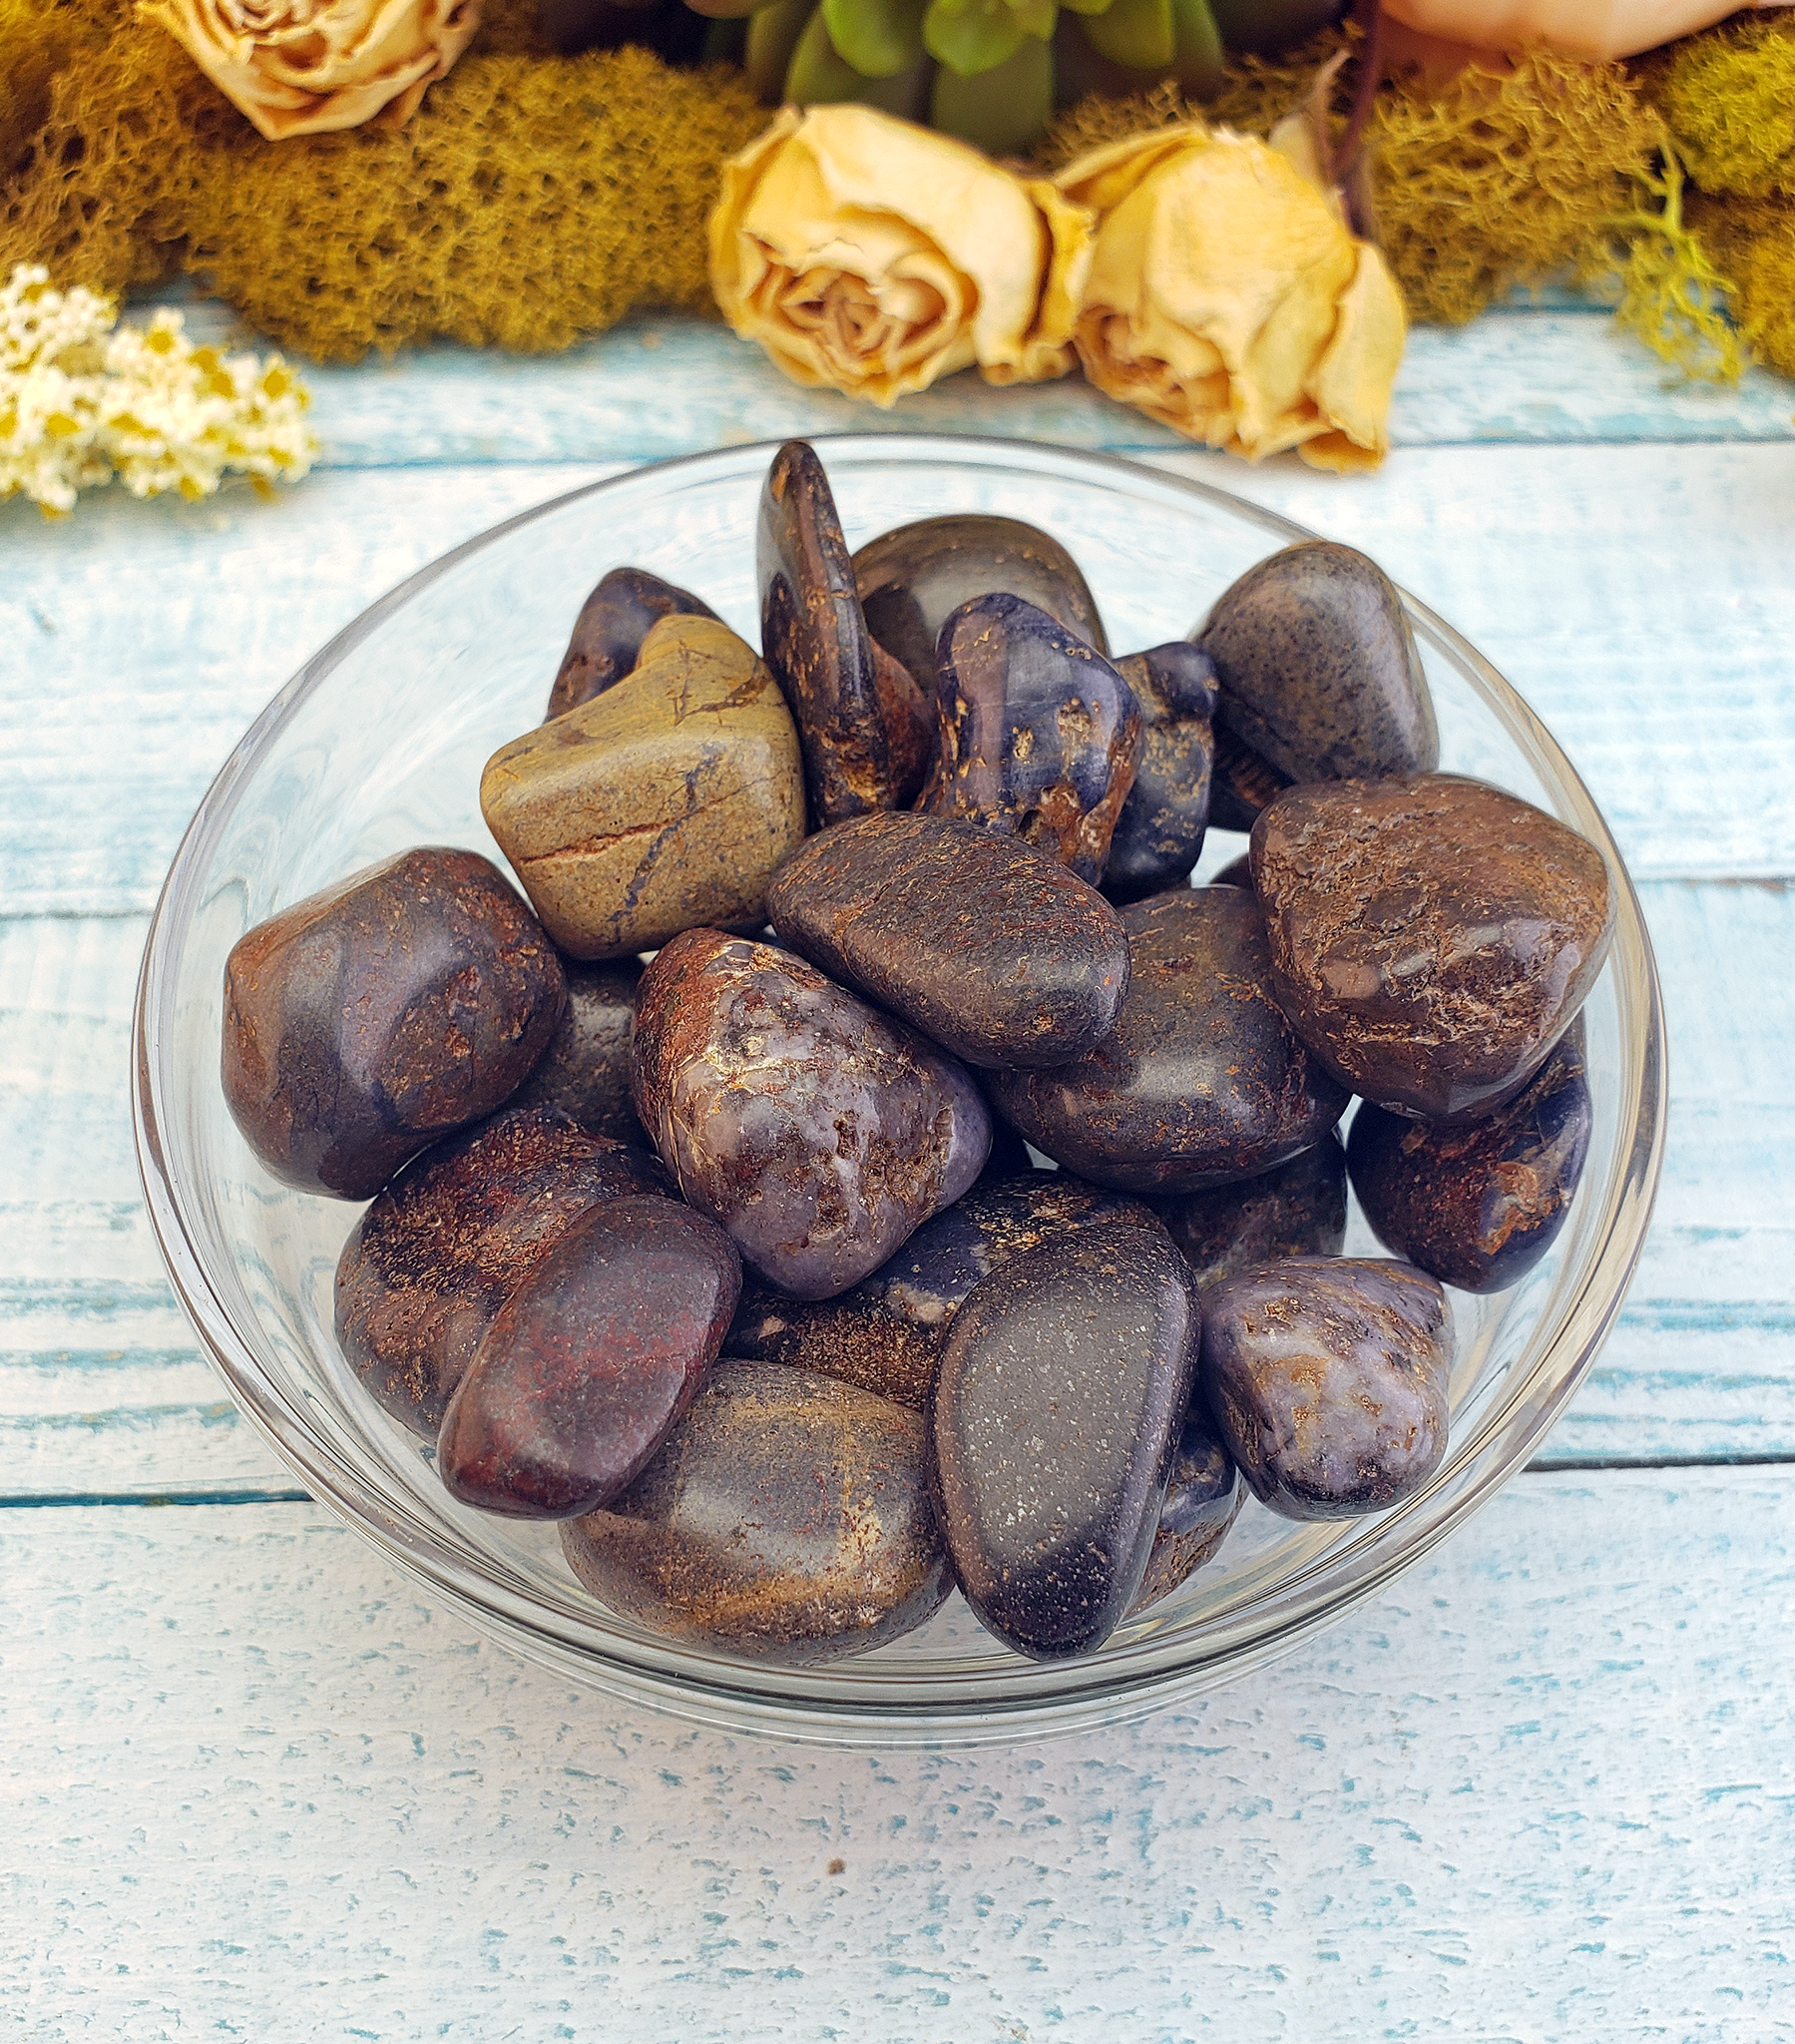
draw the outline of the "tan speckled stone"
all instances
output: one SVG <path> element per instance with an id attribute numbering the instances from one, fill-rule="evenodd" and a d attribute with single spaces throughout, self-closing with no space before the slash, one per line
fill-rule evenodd
<path id="1" fill-rule="evenodd" d="M 744 641 L 713 619 L 671 615 L 648 633 L 635 671 L 606 693 L 499 749 L 485 767 L 480 793 L 484 816 L 555 942 L 577 958 L 596 959 L 656 948 L 689 926 L 759 924 L 767 878 L 803 837 L 806 809 L 796 731 L 773 677 Z"/>

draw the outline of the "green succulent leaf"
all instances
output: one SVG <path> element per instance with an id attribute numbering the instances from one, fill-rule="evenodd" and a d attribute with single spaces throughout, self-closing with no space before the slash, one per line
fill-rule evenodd
<path id="1" fill-rule="evenodd" d="M 867 77 L 845 62 L 835 50 L 828 31 L 823 7 L 818 5 L 798 37 L 784 84 L 783 99 L 801 105 L 858 102 L 907 118 L 918 118 L 926 101 L 925 79 L 926 61 L 921 56 L 907 69 L 883 80 Z"/>
<path id="2" fill-rule="evenodd" d="M 772 4 L 760 8 L 749 18 L 742 66 L 749 86 L 764 104 L 777 104 L 784 91 L 788 71 L 799 40 L 813 12 L 813 0 L 772 0 Z"/>
<path id="3" fill-rule="evenodd" d="M 1084 31 L 1094 50 L 1117 63 L 1139 70 L 1161 70 L 1171 65 L 1175 44 L 1170 0 L 1117 0 L 1100 15 L 1087 16 Z"/>
<path id="4" fill-rule="evenodd" d="M 922 52 L 922 18 L 928 0 L 823 0 L 823 16 L 836 54 L 862 75 L 877 78 L 892 77 L 914 62 Z"/>
<path id="5" fill-rule="evenodd" d="M 1175 42 L 1170 70 L 1186 96 L 1200 101 L 1213 98 L 1222 88 L 1225 59 L 1222 42 L 1208 0 L 1170 0 Z"/>
<path id="6" fill-rule="evenodd" d="M 979 76 L 1009 61 L 1030 37 L 1044 42 L 1053 35 L 1059 0 L 931 0 L 923 24 L 923 40 L 930 55 L 964 79 Z"/>
<path id="7" fill-rule="evenodd" d="M 1041 137 L 1054 110 L 1055 56 L 1052 44 L 1027 34 L 1007 60 L 968 79 L 945 66 L 936 73 L 931 102 L 931 125 L 997 156 L 1022 154 Z"/>

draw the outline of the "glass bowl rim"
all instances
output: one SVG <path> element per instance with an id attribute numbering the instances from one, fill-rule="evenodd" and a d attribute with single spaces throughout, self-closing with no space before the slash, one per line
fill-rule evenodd
<path id="1" fill-rule="evenodd" d="M 213 780 L 181 840 L 150 921 L 134 1011 L 131 1082 L 135 1140 L 151 1225 L 176 1293 L 235 1402 L 314 1498 L 513 1651 L 698 1723 L 826 1741 L 939 1735 L 950 1743 L 1041 1734 L 1141 1712 L 1287 1651 L 1378 1591 L 1467 1522 L 1527 1460 L 1583 1380 L 1618 1311 L 1642 1249 L 1662 1161 L 1667 1094 L 1662 1003 L 1649 937 L 1627 869 L 1600 812 L 1556 741 L 1513 687 L 1474 646 L 1406 591 L 1398 591 L 1416 632 L 1462 673 L 1606 859 L 1617 893 L 1615 938 L 1606 968 L 1622 976 L 1622 1022 L 1630 1006 L 1641 1018 L 1637 1091 L 1621 1100 L 1620 1163 L 1588 1266 L 1531 1370 L 1503 1391 L 1422 1492 L 1379 1517 L 1379 1538 L 1343 1556 L 1331 1550 L 1282 1579 L 1208 1650 L 1143 1640 L 1079 1661 L 1015 1664 L 1014 1675 L 951 1688 L 958 1678 L 870 1669 L 857 1677 L 853 1660 L 804 1670 L 745 1663 L 673 1645 L 652 1653 L 593 1644 L 594 1621 L 569 1598 L 562 1615 L 575 1630 L 546 1623 L 555 1609 L 488 1557 L 466 1551 L 342 1459 L 275 1390 L 209 1275 L 160 1134 L 169 1114 L 168 1079 L 154 1058 L 201 883 L 237 798 L 287 720 L 367 636 L 470 558 L 530 524 L 649 477 L 762 468 L 781 442 L 766 440 L 632 466 L 513 514 L 425 564 L 357 615 L 301 666 L 249 726 Z M 1119 456 L 997 436 L 857 432 L 810 436 L 825 460 L 945 462 L 1052 472 L 1058 480 L 1163 490 L 1264 530 L 1280 546 L 1321 535 L 1215 485 Z"/>

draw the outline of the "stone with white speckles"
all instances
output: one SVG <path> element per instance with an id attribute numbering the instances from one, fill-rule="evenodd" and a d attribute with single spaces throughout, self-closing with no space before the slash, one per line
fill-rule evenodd
<path id="1" fill-rule="evenodd" d="M 1298 1257 L 1256 1268 L 1203 1293 L 1200 1382 L 1224 1441 L 1258 1500 L 1284 1516 L 1305 1521 L 1349 1518 L 1386 1508 L 1414 1494 L 1438 1468 L 1447 1444 L 1453 1340 L 1450 1308 L 1439 1282 L 1411 1265 L 1390 1261 Z"/>
<path id="2" fill-rule="evenodd" d="M 982 1624 L 1015 1650 L 1044 1661 L 1092 1652 L 1101 1647 L 1136 1596 L 1155 1534 L 1178 1434 L 1187 1406 L 1200 1319 L 1191 1273 L 1160 1229 L 1118 1222 L 1049 1243 L 995 1271 L 965 1299 L 944 1343 L 933 1408 L 933 1444 L 943 1525 L 961 1586 Z"/>

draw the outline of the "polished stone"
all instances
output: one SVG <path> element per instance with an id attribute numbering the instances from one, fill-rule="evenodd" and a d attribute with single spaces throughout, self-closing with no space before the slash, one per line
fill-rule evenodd
<path id="1" fill-rule="evenodd" d="M 1079 1175 L 1122 1190 L 1158 1194 L 1195 1191 L 1251 1177 L 1318 1143 L 1340 1117 L 1347 1097 L 1303 1045 L 1270 992 L 1265 929 L 1254 897 L 1236 888 L 1181 888 L 1123 909 L 1133 958 L 1130 987 L 1115 1029 L 1093 1051 L 1051 1072 L 995 1072 L 988 1082 L 993 1103 L 1030 1143 Z"/>
<path id="2" fill-rule="evenodd" d="M 1128 982 L 1128 935 L 1114 907 L 1067 868 L 1024 844 L 957 818 L 887 812 L 855 818 L 812 836 L 782 866 L 767 889 L 767 912 L 779 937 L 828 974 L 904 1018 L 955 1055 L 977 1066 L 1051 1066 L 1069 1061 L 1102 1039 L 1113 1026 Z"/>
<path id="3" fill-rule="evenodd" d="M 1217 1431 L 1204 1401 L 1199 1394 L 1185 1411 L 1147 1564 L 1130 1613 L 1141 1611 L 1168 1596 L 1217 1553 L 1231 1528 L 1246 1494 L 1238 1470 Z"/>
<path id="4" fill-rule="evenodd" d="M 1021 598 L 1000 594 L 976 599 L 957 610 L 942 629 L 935 701 L 938 723 L 935 761 L 918 806 L 932 813 L 959 816 L 1037 846 L 1094 886 L 1102 882 L 1114 829 L 1134 780 L 1141 750 L 1141 714 L 1126 681 L 1087 641 Z"/>
<path id="5" fill-rule="evenodd" d="M 1344 1241 L 1347 1213 L 1347 1157 L 1335 1131 L 1328 1132 L 1316 1144 L 1268 1171 L 1226 1186 L 1154 1200 L 1151 1207 L 1191 1265 L 1199 1287 L 1213 1284 L 1256 1264 L 1300 1256 L 1338 1256 Z"/>
<path id="6" fill-rule="evenodd" d="M 727 1343 L 730 1352 L 811 1368 L 921 1408 L 929 1401 L 942 1337 L 963 1300 L 992 1271 L 1042 1244 L 1116 1222 L 1152 1227 L 1154 1218 L 1143 1203 L 1085 1184 L 1068 1173 L 1023 1171 L 1004 1178 L 983 1177 L 970 1192 L 925 1224 L 873 1275 L 833 1300 L 798 1301 L 749 1281 Z"/>
<path id="7" fill-rule="evenodd" d="M 637 1112 L 687 1200 L 723 1225 L 761 1276 L 799 1298 L 833 1297 L 878 1268 L 929 1217 L 961 1196 L 980 1175 L 990 1144 L 990 1122 L 981 1094 L 965 1069 L 912 1030 L 872 1008 L 787 950 L 698 928 L 673 939 L 649 965 L 642 981 L 634 1043 Z"/>
<path id="8" fill-rule="evenodd" d="M 1266 810 L 1252 833 L 1252 872 L 1268 925 L 1274 989 L 1295 1027 L 1344 1085 L 1394 1112 L 1432 1119 L 1470 1119 L 1492 1112 L 1526 1086 L 1574 1017 L 1605 958 L 1615 915 L 1614 889 L 1596 847 L 1557 819 L 1493 786 L 1461 776 L 1435 775 L 1404 782 L 1332 782 L 1291 789 Z"/>
<path id="9" fill-rule="evenodd" d="M 600 697 L 502 747 L 486 766 L 479 792 L 484 816 L 558 946 L 576 957 L 601 960 L 654 948 L 685 928 L 704 923 L 759 925 L 767 878 L 805 833 L 805 804 L 796 733 L 772 675 L 743 641 L 715 620 L 674 615 L 652 628 L 634 671 Z"/>
<path id="10" fill-rule="evenodd" d="M 714 612 L 698 598 L 645 570 L 627 566 L 609 571 L 588 597 L 576 621 L 544 715 L 549 721 L 599 696 L 633 671 L 650 630 L 667 615 L 689 615 L 714 618 Z"/>
<path id="11" fill-rule="evenodd" d="M 493 1319 L 519 1282 L 592 1205 L 625 1195 L 672 1193 L 672 1182 L 653 1154 L 590 1135 L 557 1109 L 511 1107 L 435 1146 L 411 1162 L 373 1201 L 345 1242 L 335 1273 L 334 1325 L 345 1358 L 383 1408 L 422 1437 L 435 1441 L 444 1410 Z"/>
<path id="12" fill-rule="evenodd" d="M 1044 1660 L 1097 1651 L 1127 1611 L 1139 1588 L 1160 1516 L 1168 1473 L 1188 1400 L 1200 1319 L 1185 1262 L 1160 1230 L 1120 1221 L 1047 1243 L 996 1269 L 963 1302 L 944 1342 L 932 1413 L 933 1443 L 944 1529 L 960 1585 L 980 1622 L 1016 1651 Z"/>
<path id="13" fill-rule="evenodd" d="M 1241 744 L 1291 782 L 1432 772 L 1439 763 L 1438 731 L 1424 667 L 1399 595 L 1387 576 L 1367 556 L 1335 541 L 1302 541 L 1257 563 L 1224 592 L 1196 637 L 1215 665 L 1218 722 Z"/>
<path id="14" fill-rule="evenodd" d="M 594 1511 L 622 1493 L 646 1466 L 690 1403 L 719 1349 L 736 1305 L 742 1274 L 739 1259 L 724 1231 L 680 1203 L 662 1198 L 624 1197 L 590 1208 L 520 1281 L 494 1319 L 447 1407 L 438 1441 L 437 1469 L 450 1493 L 464 1503 L 507 1516 L 559 1519 Z"/>
<path id="15" fill-rule="evenodd" d="M 861 1389 L 800 1369 L 725 1356 L 653 1463 L 611 1507 L 563 1526 L 563 1549 L 578 1580 L 612 1610 L 672 1639 L 750 1659 L 795 1665 L 823 1662 L 879 1646 L 924 1623 L 945 1600 L 952 1582 L 926 1478 L 927 1427 L 921 1415 Z"/>
<path id="16" fill-rule="evenodd" d="M 562 963 L 534 915 L 489 860 L 469 850 L 420 846 L 362 871 L 256 924 L 231 947 L 225 969 L 222 1080 L 229 1112 L 259 1160 L 274 1176 L 302 1190 L 357 1200 L 370 1198 L 408 1160 L 440 1138 L 493 1112 L 519 1087 L 543 1052 L 561 1017 L 566 995 Z"/>
<path id="17" fill-rule="evenodd" d="M 1287 1517 L 1308 1521 L 1352 1517 L 1387 1508 L 1413 1494 L 1434 1472 L 1446 1452 L 1453 1325 L 1445 1295 L 1435 1278 L 1405 1264 L 1372 1260 L 1298 1258 L 1255 1268 L 1203 1293 L 1200 1385 L 1224 1442 L 1258 1500 Z"/>
<path id="18" fill-rule="evenodd" d="M 983 514 L 950 514 L 921 520 L 880 535 L 852 556 L 855 579 L 867 625 L 874 638 L 907 669 L 931 701 L 934 696 L 940 629 L 964 602 L 993 593 L 1009 593 L 1035 605 L 1106 655 L 1109 650 L 1094 598 L 1074 558 L 1048 534 L 1019 520 Z"/>
<path id="19" fill-rule="evenodd" d="M 551 1107 L 563 1111 L 589 1133 L 624 1142 L 646 1142 L 632 1105 L 630 1041 L 642 964 L 636 957 L 597 963 L 574 961 L 565 967 L 569 999 L 561 1022 L 527 1081 L 507 1104 L 512 1107 Z"/>
<path id="20" fill-rule="evenodd" d="M 811 818 L 817 827 L 868 811 L 895 807 L 912 797 L 932 741 L 927 697 L 910 689 L 901 664 L 892 660 L 882 678 L 855 586 L 852 566 L 823 465 L 808 442 L 790 441 L 780 448 L 770 467 L 760 500 L 756 547 L 763 652 L 795 719 L 802 748 Z"/>
<path id="21" fill-rule="evenodd" d="M 1120 659 L 1115 665 L 1132 690 L 1144 721 L 1142 751 L 1135 779 L 1114 831 L 1104 877 L 1104 891 L 1114 901 L 1133 901 L 1187 881 L 1200 854 L 1208 818 L 1214 742 L 1211 721 L 1214 706 L 1213 671 L 1206 655 L 1189 642 L 1178 641 Z"/>
<path id="22" fill-rule="evenodd" d="M 1579 1016 L 1527 1088 L 1511 1103 L 1475 1122 L 1442 1125 L 1390 1114 L 1367 1101 L 1352 1124 L 1348 1152 L 1352 1181 L 1367 1219 L 1385 1247 L 1447 1283 L 1475 1292 L 1499 1291 L 1519 1281 L 1547 1254 L 1569 1215 L 1587 1155 L 1592 1123 Z"/>

